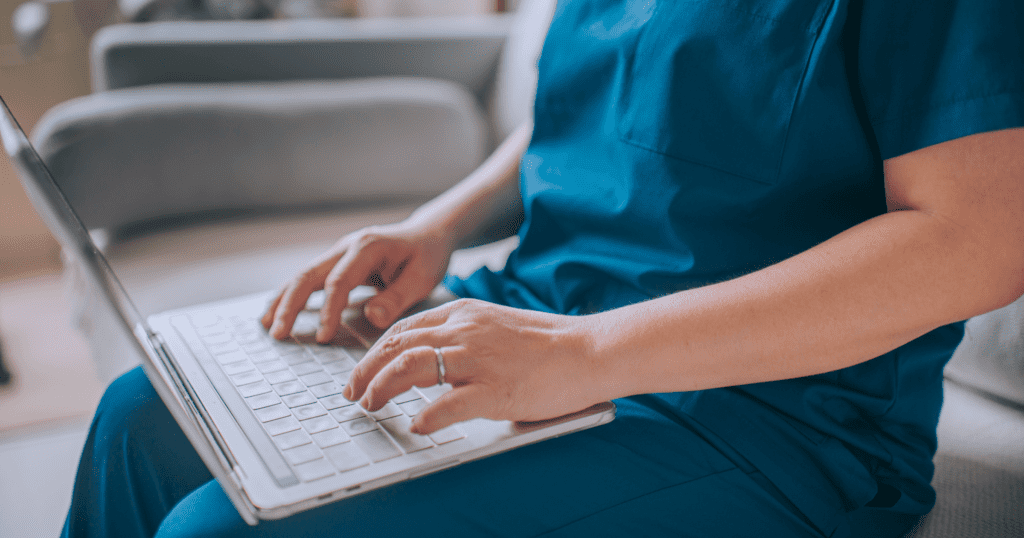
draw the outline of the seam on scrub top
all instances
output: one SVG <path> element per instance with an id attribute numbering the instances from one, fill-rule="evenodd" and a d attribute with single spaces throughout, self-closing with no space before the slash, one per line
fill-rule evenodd
<path id="1" fill-rule="evenodd" d="M 968 103 L 972 101 L 985 100 L 997 97 L 1009 95 L 1024 95 L 1024 90 L 1020 89 L 1014 89 L 1010 90 L 1005 90 L 983 95 L 971 97 L 959 97 L 917 108 L 905 111 L 898 115 L 887 119 L 869 118 L 869 120 L 875 127 L 886 125 L 906 118 L 913 115 L 922 113 L 933 112 L 952 105 Z"/>
<path id="2" fill-rule="evenodd" d="M 743 180 L 755 182 L 764 185 L 771 186 L 775 185 L 774 180 L 764 180 L 723 169 L 719 167 L 706 163 L 668 153 L 619 136 L 619 141 L 625 144 L 669 158 L 717 171 Z M 780 159 L 780 167 L 781 165 L 781 157 Z"/>
<path id="3" fill-rule="evenodd" d="M 666 490 L 729 472 L 736 471 L 742 473 L 744 472 L 736 466 L 731 468 L 714 472 L 662 487 L 622 501 L 618 502 L 559 526 L 545 531 L 536 535 L 538 537 L 547 535 L 605 512 L 623 505 Z"/>
<path id="4" fill-rule="evenodd" d="M 798 85 L 789 109 L 789 120 L 787 123 L 786 129 L 780 154 L 776 163 L 773 178 L 773 185 L 781 173 L 782 166 L 788 145 L 788 141 L 792 128 L 794 115 L 797 107 L 797 103 L 803 92 L 811 62 L 818 50 L 818 45 L 822 35 L 825 22 L 829 19 L 829 14 L 832 13 L 836 0 L 832 0 L 828 8 L 815 29 L 814 38 L 804 65 Z"/>

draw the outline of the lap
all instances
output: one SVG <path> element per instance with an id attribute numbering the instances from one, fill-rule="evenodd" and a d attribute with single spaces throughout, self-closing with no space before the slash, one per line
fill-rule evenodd
<path id="1" fill-rule="evenodd" d="M 188 495 L 166 517 L 158 534 L 159 538 L 215 536 L 240 537 L 340 536 L 344 535 L 379 536 L 417 535 L 421 537 L 461 535 L 514 536 L 608 536 L 612 535 L 747 536 L 767 527 L 787 536 L 818 536 L 818 532 L 786 503 L 763 487 L 765 481 L 752 469 L 743 469 L 687 426 L 634 400 L 619 400 L 617 419 L 608 425 L 558 438 L 340 501 L 277 521 L 268 521 L 251 528 L 242 521 L 216 482 L 209 482 Z"/>
<path id="2" fill-rule="evenodd" d="M 789 536 L 821 536 L 755 469 L 679 416 L 660 410 L 653 398 L 643 396 L 618 400 L 617 418 L 609 424 L 526 447 L 323 506 L 277 521 L 265 521 L 254 527 L 246 525 L 204 467 L 175 465 L 198 458 L 156 397 L 144 376 L 137 370 L 118 381 L 117 393 L 140 395 L 135 398 L 110 398 L 107 407 L 133 408 L 145 413 L 145 421 L 125 421 L 120 427 L 143 429 L 133 437 L 155 441 L 164 448 L 136 461 L 140 476 L 169 473 L 158 480 L 191 485 L 187 492 L 159 495 L 164 502 L 152 510 L 163 513 L 158 538 L 336 536 L 348 535 L 383 536 L 414 534 L 421 537 L 463 535 L 528 536 L 603 536 L 610 535 L 748 536 L 771 529 L 773 534 Z M 132 411 L 101 408 L 101 413 L 130 416 Z M 175 446 L 173 455 L 165 448 Z"/>

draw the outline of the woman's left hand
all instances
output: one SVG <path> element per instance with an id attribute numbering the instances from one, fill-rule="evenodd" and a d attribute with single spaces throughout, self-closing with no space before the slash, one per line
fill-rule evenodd
<path id="1" fill-rule="evenodd" d="M 609 399 L 602 380 L 602 369 L 593 352 L 587 317 L 566 316 L 511 308 L 476 300 L 462 299 L 399 321 L 382 336 L 353 371 L 344 395 L 350 400 L 358 399 L 364 408 L 373 411 L 383 407 L 390 399 L 414 386 L 426 387 L 438 384 L 439 370 L 435 347 L 441 350 L 446 371 L 444 377 L 454 388 L 423 409 L 413 420 L 412 432 L 424 434 L 431 433 L 454 423 L 480 417 L 497 420 L 530 421 L 552 418 L 583 409 Z"/>

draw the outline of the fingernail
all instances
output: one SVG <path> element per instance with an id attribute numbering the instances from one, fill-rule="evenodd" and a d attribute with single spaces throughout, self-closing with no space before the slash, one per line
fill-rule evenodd
<path id="1" fill-rule="evenodd" d="M 410 428 L 410 432 L 414 434 L 421 434 L 421 432 L 420 425 L 418 421 L 414 421 L 411 425 Z"/>
<path id="2" fill-rule="evenodd" d="M 343 393 L 343 397 L 350 401 L 352 400 L 353 394 L 352 395 L 353 390 L 350 384 L 344 388 Z"/>
<path id="3" fill-rule="evenodd" d="M 364 409 L 369 409 L 368 404 L 368 399 L 366 395 L 364 395 L 364 397 L 359 401 L 359 405 Z"/>
<path id="4" fill-rule="evenodd" d="M 386 312 L 384 308 L 378 305 L 374 305 L 372 306 L 368 306 L 366 310 L 366 314 L 370 321 L 374 323 L 379 326 L 385 323 Z"/>

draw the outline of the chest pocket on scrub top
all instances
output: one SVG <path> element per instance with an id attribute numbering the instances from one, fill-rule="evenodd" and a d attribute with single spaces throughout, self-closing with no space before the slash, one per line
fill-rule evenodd
<path id="1" fill-rule="evenodd" d="M 825 2 L 814 0 L 719 1 L 711 0 L 661 0 L 640 32 L 630 72 L 620 89 L 617 118 L 620 140 L 668 156 L 772 185 L 778 176 L 792 112 L 820 26 Z"/>

